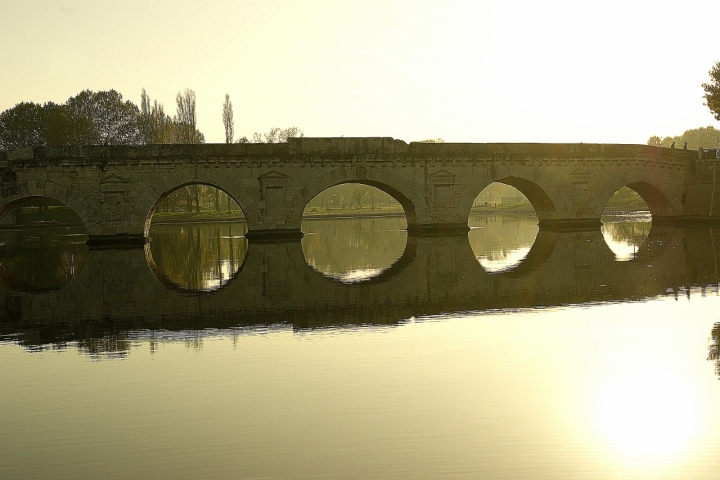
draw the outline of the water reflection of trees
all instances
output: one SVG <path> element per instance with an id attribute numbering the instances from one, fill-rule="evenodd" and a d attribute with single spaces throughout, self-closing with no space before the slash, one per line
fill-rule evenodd
<path id="1" fill-rule="evenodd" d="M 617 261 L 623 261 L 632 260 L 636 256 L 638 248 L 646 242 L 653 223 L 642 221 L 620 221 L 611 223 L 604 223 L 602 227 L 602 232 L 606 243 L 613 252 Z"/>
<path id="2" fill-rule="evenodd" d="M 0 282 L 17 291 L 38 292 L 53 290 L 66 284 L 79 273 L 86 261 L 89 250 L 85 243 L 87 239 L 84 227 L 55 229 L 50 228 L 4 231 L 0 234 Z"/>
<path id="3" fill-rule="evenodd" d="M 79 351 L 93 358 L 100 359 L 125 358 L 131 349 L 132 343 L 127 337 L 125 332 L 120 334 L 109 334 L 99 337 L 92 337 L 78 341 L 76 346 Z"/>
<path id="4" fill-rule="evenodd" d="M 302 247 L 306 260 L 311 267 L 323 274 L 347 283 L 352 283 L 376 276 L 392 265 L 402 256 L 407 242 L 406 221 L 400 217 L 389 217 L 385 218 L 351 218 L 306 220 L 302 222 L 305 235 L 302 241 Z"/>
<path id="5" fill-rule="evenodd" d="M 228 223 L 169 225 L 153 226 L 150 231 L 151 242 L 146 248 L 151 266 L 158 276 L 167 283 L 192 291 L 207 291 L 222 287 L 239 271 L 247 251 L 247 241 L 244 236 L 248 229 L 245 223 L 228 222 Z"/>
<path id="6" fill-rule="evenodd" d="M 470 231 L 468 237 L 472 249 L 476 257 L 481 264 L 491 262 L 495 264 L 492 269 L 506 269 L 511 267 L 522 260 L 534 243 L 538 231 L 537 218 L 533 216 L 472 215 L 469 220 Z M 491 265 L 483 265 L 485 269 Z"/>
<path id="7" fill-rule="evenodd" d="M 611 239 L 617 242 L 621 242 L 638 246 L 643 244 L 647 238 L 652 225 L 650 222 L 621 222 L 619 223 L 605 223 L 602 228 L 605 235 L 609 235 Z"/>

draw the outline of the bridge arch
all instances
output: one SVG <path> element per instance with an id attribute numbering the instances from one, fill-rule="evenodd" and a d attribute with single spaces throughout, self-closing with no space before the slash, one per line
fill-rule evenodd
<path id="1" fill-rule="evenodd" d="M 192 185 L 207 185 L 219 189 L 231 197 L 240 207 L 249 226 L 256 222 L 260 217 L 260 212 L 257 205 L 247 189 L 236 180 L 217 173 L 218 169 L 182 169 L 154 180 L 145 190 L 132 210 L 137 214 L 131 216 L 135 225 L 131 225 L 132 231 L 142 231 L 146 237 L 149 231 L 152 215 L 162 200 L 181 188 Z"/>
<path id="2" fill-rule="evenodd" d="M 656 181 L 642 173 L 636 173 L 608 182 L 603 186 L 598 195 L 598 201 L 593 212 L 594 215 L 601 216 L 610 198 L 622 187 L 628 187 L 637 193 L 643 200 L 647 204 L 653 219 L 664 217 L 670 217 L 678 215 L 682 210 L 682 206 L 679 201 L 679 194 L 663 187 L 661 182 Z"/>
<path id="3" fill-rule="evenodd" d="M 393 197 L 403 208 L 409 228 L 415 225 L 432 222 L 430 212 L 425 198 L 412 183 L 400 176 L 389 171 L 371 168 L 359 167 L 353 169 L 345 168 L 334 169 L 327 173 L 316 177 L 310 182 L 304 185 L 292 200 L 287 217 L 287 224 L 289 228 L 300 229 L 303 213 L 308 203 L 319 194 L 329 188 L 337 185 L 349 183 L 359 183 L 377 188 Z"/>
<path id="4" fill-rule="evenodd" d="M 555 219 L 557 215 L 555 204 L 548 194 L 538 183 L 519 176 L 510 175 L 495 179 L 489 179 L 485 178 L 474 181 L 465 189 L 465 192 L 461 198 L 458 210 L 458 221 L 467 221 L 474 201 L 480 193 L 492 183 L 501 183 L 512 186 L 522 193 L 528 200 L 531 204 L 540 222 Z"/>
<path id="5" fill-rule="evenodd" d="M 45 198 L 53 199 L 62 203 L 73 211 L 80 218 L 89 234 L 94 234 L 94 227 L 100 224 L 99 212 L 94 211 L 86 200 L 74 191 L 62 185 L 56 184 L 52 182 L 45 182 L 41 188 L 24 188 L 19 192 L 13 195 L 7 196 L 0 201 L 0 221 L 4 218 L 11 212 L 26 202 L 34 199 Z"/>

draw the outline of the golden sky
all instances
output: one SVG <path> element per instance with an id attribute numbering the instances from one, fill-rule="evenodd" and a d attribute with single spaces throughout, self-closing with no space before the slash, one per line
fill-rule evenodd
<path id="1" fill-rule="evenodd" d="M 684 130 L 709 125 L 720 127 L 703 103 L 701 83 L 709 80 L 708 71 L 720 57 L 720 42 L 715 25 L 720 15 L 718 0 L 658 1 L 376 1 L 306 0 L 302 1 L 78 0 L 0 0 L 0 111 L 23 101 L 62 102 L 84 89 L 101 90 L 114 88 L 139 105 L 143 86 L 173 114 L 175 93 L 189 87 L 197 93 L 198 126 L 209 142 L 223 142 L 222 103 L 229 92 L 234 108 L 236 137 L 275 127 L 299 126 L 308 136 L 390 136 L 408 141 L 439 137 L 452 141 L 491 142 L 571 142 L 644 143 L 650 135 L 680 135 Z"/>

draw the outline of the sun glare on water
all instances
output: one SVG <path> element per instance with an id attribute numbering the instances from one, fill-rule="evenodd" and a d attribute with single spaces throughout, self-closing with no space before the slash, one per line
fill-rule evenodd
<path id="1" fill-rule="evenodd" d="M 671 462 L 686 453 L 693 439 L 699 435 L 700 425 L 698 415 L 699 410 L 695 396 L 688 385 L 676 376 L 649 368 L 627 372 L 620 377 L 598 384 L 595 413 L 596 426 L 603 440 L 626 459 L 644 463 L 663 464 Z"/>

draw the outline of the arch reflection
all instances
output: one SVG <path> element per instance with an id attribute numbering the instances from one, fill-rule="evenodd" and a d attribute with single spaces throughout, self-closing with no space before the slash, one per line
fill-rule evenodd
<path id="1" fill-rule="evenodd" d="M 186 291 L 193 292 L 218 290 L 227 284 L 239 271 L 247 253 L 247 241 L 244 236 L 247 230 L 244 213 L 235 200 L 224 191 L 211 185 L 200 183 L 178 186 L 162 196 L 153 207 L 146 220 L 147 233 L 151 241 L 145 247 L 147 261 L 156 276 L 166 285 Z"/>
<path id="2" fill-rule="evenodd" d="M 17 291 L 39 293 L 55 290 L 69 283 L 80 271 L 86 262 L 89 251 L 86 242 L 88 238 L 86 229 L 81 218 L 68 206 L 54 198 L 38 196 L 21 199 L 6 207 L 0 227 L 0 282 Z"/>
<path id="3" fill-rule="evenodd" d="M 475 257 L 485 271 L 489 273 L 507 272 L 517 267 L 526 259 L 535 241 L 538 231 L 537 218 L 528 216 L 487 215 L 474 215 L 470 217 L 470 230 L 468 238 Z"/>
<path id="4" fill-rule="evenodd" d="M 606 243 L 615 256 L 616 261 L 627 261 L 636 258 L 640 247 L 646 242 L 652 226 L 652 216 L 648 205 L 638 192 L 626 186 L 617 190 L 607 203 L 604 209 L 601 219 L 603 223 L 602 232 Z"/>
<path id="5" fill-rule="evenodd" d="M 86 244 L 88 236 L 84 227 L 54 227 L 38 225 L 20 229 L 0 229 L 0 282 L 13 290 L 22 292 L 39 293 L 56 290 L 66 285 L 79 274 L 86 262 L 89 254 L 89 249 Z"/>
<path id="6" fill-rule="evenodd" d="M 514 269 L 526 259 L 535 241 L 538 231 L 538 220 L 532 204 L 523 193 L 511 185 L 495 182 L 486 187 L 475 199 L 468 221 L 469 231 L 468 238 L 475 257 L 486 272 L 491 273 L 507 272 Z"/>
<path id="7" fill-rule="evenodd" d="M 653 224 L 642 215 L 636 216 L 629 216 L 625 218 L 619 218 L 612 222 L 604 223 L 602 227 L 602 232 L 606 243 L 615 256 L 615 261 L 628 261 L 636 258 L 641 247 L 647 240 Z"/>
<path id="8" fill-rule="evenodd" d="M 247 231 L 247 224 L 243 222 L 228 222 L 224 223 L 201 223 L 176 225 L 160 224 L 153 225 L 150 231 L 151 240 L 145 247 L 146 258 L 152 270 L 159 279 L 168 286 L 191 292 L 218 290 L 232 280 L 240 270 L 247 254 L 248 243 L 244 235 Z"/>
<path id="9" fill-rule="evenodd" d="M 306 261 L 311 268 L 325 276 L 347 284 L 358 283 L 378 277 L 400 259 L 406 247 L 407 241 L 406 220 L 402 217 L 355 217 L 353 218 L 331 218 L 307 219 L 303 221 L 304 236 L 301 242 Z"/>
<path id="10" fill-rule="evenodd" d="M 360 183 L 346 183 L 326 189 L 308 202 L 303 214 L 302 230 L 304 235 L 302 242 L 302 250 L 308 265 L 322 275 L 346 284 L 363 282 L 378 277 L 399 260 L 405 250 L 407 242 L 407 223 L 403 207 L 394 197 L 376 187 Z"/>

